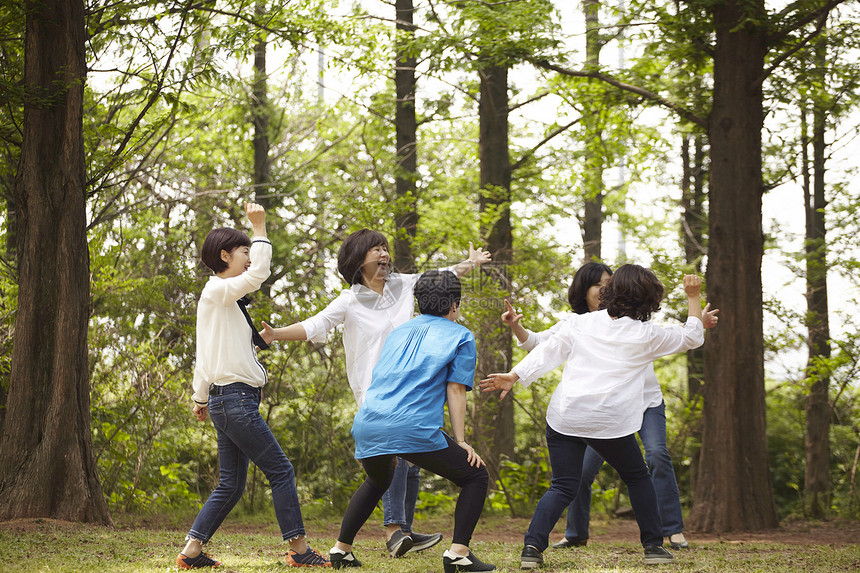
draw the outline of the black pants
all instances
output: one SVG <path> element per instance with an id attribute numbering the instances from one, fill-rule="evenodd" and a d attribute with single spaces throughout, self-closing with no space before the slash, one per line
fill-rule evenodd
<path id="1" fill-rule="evenodd" d="M 488 474 L 485 467 L 474 467 L 469 464 L 467 453 L 446 434 L 447 448 L 433 452 L 381 455 L 360 460 L 367 474 L 366 479 L 352 497 L 343 519 L 338 541 L 351 545 L 357 533 L 370 516 L 390 484 L 395 470 L 396 457 L 399 456 L 420 467 L 447 479 L 460 487 L 461 491 L 456 503 L 454 529 L 452 542 L 468 546 L 485 502 L 488 486 Z"/>

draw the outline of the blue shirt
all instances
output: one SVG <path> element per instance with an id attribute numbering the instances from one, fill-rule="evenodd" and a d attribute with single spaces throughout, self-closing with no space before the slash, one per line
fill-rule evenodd
<path id="1" fill-rule="evenodd" d="M 474 336 L 467 328 L 443 317 L 428 315 L 421 315 L 396 328 L 388 335 L 372 375 L 372 380 L 364 401 L 354 420 L 352 432 L 356 445 L 355 458 L 362 459 L 379 455 L 438 451 L 448 446 L 442 431 L 448 381 L 461 384 L 472 390 L 476 361 L 476 350 Z"/>

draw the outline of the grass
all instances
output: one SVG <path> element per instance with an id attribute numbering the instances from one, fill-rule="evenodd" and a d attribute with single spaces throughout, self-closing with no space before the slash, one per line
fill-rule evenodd
<path id="1" fill-rule="evenodd" d="M 39 519 L 0 523 L 0 573 L 57 572 L 106 572 L 165 573 L 177 571 L 173 560 L 183 544 L 182 538 L 192 518 L 144 518 L 122 517 L 116 528 L 76 524 Z M 587 547 L 570 550 L 547 550 L 542 572 L 669 572 L 855 572 L 860 570 L 860 545 L 847 543 L 793 544 L 764 541 L 718 541 L 694 542 L 690 549 L 675 552 L 676 562 L 670 565 L 644 566 L 641 548 L 627 528 L 620 541 L 603 541 L 601 535 Z M 217 571 L 254 573 L 287 572 L 283 557 L 286 550 L 272 521 L 231 516 L 210 544 L 208 551 L 226 564 Z M 360 571 L 402 573 L 440 572 L 445 542 L 424 552 L 395 560 L 386 556 L 380 528 L 367 525 L 355 545 L 355 553 L 364 564 Z M 527 521 L 495 517 L 483 519 L 471 548 L 482 560 L 496 564 L 500 572 L 519 571 L 520 535 Z M 311 545 L 323 553 L 334 543 L 337 526 L 336 520 L 305 519 Z M 443 531 L 450 540 L 450 524 L 440 519 L 432 519 L 416 529 L 423 531 Z M 594 532 L 606 531 L 610 526 L 598 524 Z M 491 540 L 497 531 L 499 540 Z"/>

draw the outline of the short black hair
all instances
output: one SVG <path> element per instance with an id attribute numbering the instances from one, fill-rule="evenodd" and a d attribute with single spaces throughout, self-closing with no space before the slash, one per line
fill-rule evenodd
<path id="1" fill-rule="evenodd" d="M 385 236 L 377 231 L 364 228 L 350 234 L 343 242 L 338 253 L 338 271 L 348 284 L 352 285 L 361 283 L 362 275 L 361 270 L 366 254 L 376 246 L 383 246 L 389 251 L 389 245 Z"/>
<path id="2" fill-rule="evenodd" d="M 600 308 L 607 310 L 610 316 L 618 318 L 627 316 L 636 320 L 646 321 L 650 319 L 652 313 L 660 310 L 660 304 L 664 295 L 664 287 L 652 270 L 633 264 L 625 264 L 618 268 L 606 285 L 600 290 Z"/>
<path id="3" fill-rule="evenodd" d="M 217 274 L 227 269 L 229 265 L 221 259 L 221 251 L 224 250 L 231 254 L 234 249 L 243 246 L 251 247 L 252 242 L 248 235 L 241 231 L 227 227 L 221 227 L 210 231 L 204 241 L 202 249 L 201 258 L 205 265 Z"/>
<path id="4" fill-rule="evenodd" d="M 573 278 L 568 291 L 568 301 L 574 313 L 579 314 L 584 314 L 590 311 L 585 297 L 589 289 L 593 286 L 600 284 L 601 279 L 604 272 L 611 276 L 613 272 L 609 266 L 605 264 L 596 262 L 588 262 L 578 269 Z"/>
<path id="5" fill-rule="evenodd" d="M 448 271 L 431 270 L 424 273 L 419 278 L 413 290 L 421 314 L 444 316 L 449 313 L 454 303 L 459 304 L 461 297 L 461 282 L 455 273 Z"/>

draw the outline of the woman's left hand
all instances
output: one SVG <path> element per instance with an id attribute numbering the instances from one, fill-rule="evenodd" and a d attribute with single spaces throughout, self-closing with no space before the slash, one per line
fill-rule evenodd
<path id="1" fill-rule="evenodd" d="M 458 445 L 467 452 L 467 458 L 471 466 L 480 467 L 485 466 L 485 462 L 481 458 L 475 451 L 468 443 L 464 441 L 459 441 Z"/>

